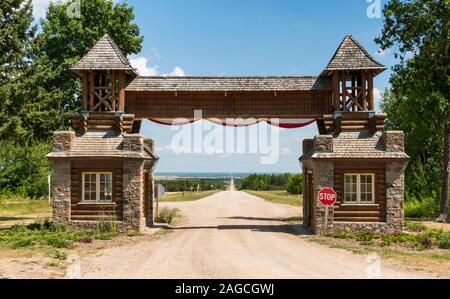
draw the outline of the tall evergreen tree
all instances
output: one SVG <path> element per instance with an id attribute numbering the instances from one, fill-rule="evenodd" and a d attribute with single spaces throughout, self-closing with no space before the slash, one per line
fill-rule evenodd
<path id="1" fill-rule="evenodd" d="M 22 83 L 29 67 L 33 38 L 35 31 L 35 27 L 30 27 L 33 21 L 31 0 L 2 0 L 0 3 L 0 139 L 11 137 L 20 139 L 26 135 L 26 131 L 23 127 L 23 121 L 20 114 L 20 109 L 25 103 L 25 99 L 20 96 L 23 88 Z"/>

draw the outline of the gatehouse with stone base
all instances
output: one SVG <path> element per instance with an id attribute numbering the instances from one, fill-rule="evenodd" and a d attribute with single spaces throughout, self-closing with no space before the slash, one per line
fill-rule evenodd
<path id="1" fill-rule="evenodd" d="M 105 222 L 112 223 L 121 230 L 143 231 L 154 224 L 154 172 L 158 159 L 153 140 L 145 138 L 139 134 L 142 119 L 149 119 L 158 123 L 167 123 L 176 118 L 192 119 L 194 111 L 201 110 L 203 119 L 249 118 L 270 120 L 282 127 L 291 128 L 302 119 L 316 121 L 320 135 L 303 142 L 303 154 L 300 159 L 304 177 L 304 225 L 316 234 L 338 231 L 399 231 L 403 229 L 404 173 L 409 158 L 404 151 L 404 133 L 384 130 L 385 114 L 375 113 L 373 78 L 386 69 L 351 36 L 346 36 L 326 68 L 319 76 L 295 77 L 140 77 L 110 36 L 106 35 L 71 69 L 81 76 L 83 84 L 81 111 L 72 117 L 72 131 L 54 133 L 53 151 L 48 156 L 53 166 L 54 176 L 52 186 L 53 222 L 67 223 L 74 229 L 94 229 Z M 318 193 L 324 187 L 333 188 L 337 194 L 337 203 L 327 210 L 317 199 Z"/>

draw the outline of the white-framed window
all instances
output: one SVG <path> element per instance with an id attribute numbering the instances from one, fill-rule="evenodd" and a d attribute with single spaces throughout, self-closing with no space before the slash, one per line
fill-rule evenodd
<path id="1" fill-rule="evenodd" d="M 375 174 L 359 173 L 348 173 L 344 175 L 344 204 L 353 204 L 358 205 L 371 204 L 375 203 Z"/>
<path id="2" fill-rule="evenodd" d="M 89 203 L 108 203 L 112 202 L 112 172 L 82 172 L 82 202 Z"/>

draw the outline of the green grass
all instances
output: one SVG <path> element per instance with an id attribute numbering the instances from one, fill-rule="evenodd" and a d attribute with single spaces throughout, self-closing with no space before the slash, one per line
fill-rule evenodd
<path id="1" fill-rule="evenodd" d="M 176 202 L 193 201 L 201 199 L 222 191 L 217 190 L 213 190 L 215 191 L 211 191 L 193 192 L 185 192 L 184 194 L 181 192 L 171 193 L 167 195 L 160 199 L 161 202 Z"/>
<path id="2" fill-rule="evenodd" d="M 356 233 L 344 232 L 336 232 L 328 234 L 325 236 L 339 239 L 354 240 L 358 241 L 362 245 L 373 245 L 375 244 L 381 247 L 388 247 L 397 244 L 401 244 L 407 247 L 414 248 L 417 250 L 423 250 L 435 248 L 450 249 L 450 232 L 445 232 L 415 224 L 407 223 L 406 227 L 408 232 L 386 233 L 377 233 L 362 231 Z"/>
<path id="3" fill-rule="evenodd" d="M 301 207 L 303 203 L 303 196 L 301 195 L 293 195 L 286 192 L 288 191 L 253 191 L 245 190 L 245 192 L 264 199 L 273 203 L 289 205 L 297 207 Z"/>
<path id="4" fill-rule="evenodd" d="M 20 197 L 10 197 L 6 198 L 0 198 L 0 217 L 9 217 L 19 215 L 24 215 L 44 213 L 51 213 L 51 206 L 47 199 L 32 199 Z"/>
<path id="5" fill-rule="evenodd" d="M 25 226 L 16 226 L 10 229 L 0 230 L 0 247 L 12 249 L 25 248 L 72 248 L 76 242 L 92 242 L 93 239 L 105 240 L 112 239 L 120 234 L 116 231 L 111 231 L 104 228 L 100 228 L 94 231 L 89 231 L 77 232 L 68 230 L 65 226 L 54 225 L 48 221 L 41 221 Z M 58 255 L 54 251 L 54 255 Z"/>

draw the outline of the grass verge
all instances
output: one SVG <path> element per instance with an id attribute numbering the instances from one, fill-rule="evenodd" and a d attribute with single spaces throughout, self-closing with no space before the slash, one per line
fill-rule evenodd
<path id="1" fill-rule="evenodd" d="M 170 193 L 160 199 L 160 202 L 176 202 L 193 201 L 201 199 L 212 195 L 216 193 L 221 192 L 220 190 L 215 190 L 213 191 L 204 191 L 196 193 L 197 192 L 184 192 L 186 193 L 180 192 Z"/>
<path id="2" fill-rule="evenodd" d="M 450 277 L 449 268 L 450 270 L 450 233 L 442 230 L 437 230 L 419 223 L 406 222 L 406 232 L 381 234 L 369 232 L 358 232 L 356 233 L 344 232 L 331 233 L 325 236 L 315 236 L 309 239 L 310 241 L 333 248 L 345 249 L 357 254 L 364 254 L 375 253 L 386 259 L 390 259 L 407 267 L 413 269 L 423 270 L 438 274 L 441 277 Z"/>
<path id="3" fill-rule="evenodd" d="M 103 240 L 109 240 L 119 235 L 119 233 L 111 228 L 115 226 L 103 226 L 94 231 L 69 231 L 66 226 L 54 225 L 50 222 L 46 220 L 45 221 L 41 221 L 25 226 L 16 226 L 10 229 L 6 229 L 0 230 L 0 247 L 8 249 L 31 248 L 58 249 L 68 249 L 73 247 L 75 243 L 91 243 L 94 239 Z"/>
<path id="4" fill-rule="evenodd" d="M 47 199 L 33 199 L 18 197 L 4 197 L 0 199 L 0 228 L 10 227 L 16 224 L 28 224 L 33 222 L 37 220 L 42 220 L 51 216 L 51 206 Z"/>
<path id="5" fill-rule="evenodd" d="M 297 207 L 301 207 L 303 203 L 303 196 L 301 195 L 294 195 L 290 194 L 286 191 L 254 191 L 246 190 L 244 191 L 250 194 L 264 199 L 273 203 L 289 205 Z"/>

